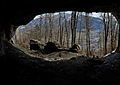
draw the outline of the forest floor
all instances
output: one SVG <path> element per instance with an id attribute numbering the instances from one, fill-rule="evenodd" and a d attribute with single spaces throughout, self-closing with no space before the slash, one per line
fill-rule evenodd
<path id="1" fill-rule="evenodd" d="M 54 52 L 47 54 L 43 54 L 38 51 L 29 51 L 28 54 L 34 57 L 41 58 L 45 59 L 43 60 L 52 61 L 64 60 L 68 60 L 72 58 L 77 58 L 75 57 L 80 56 L 80 53 L 76 53 L 65 51 Z"/>
<path id="2" fill-rule="evenodd" d="M 48 61 L 53 61 L 64 60 L 68 60 L 72 58 L 75 58 L 79 56 L 84 56 L 82 54 L 75 52 L 71 52 L 67 50 L 65 50 L 54 52 L 48 54 L 44 54 L 42 53 L 38 50 L 32 50 L 24 48 L 18 45 L 14 45 L 15 47 L 21 49 L 21 51 L 22 51 L 31 56 L 31 57 L 40 58 L 41 58 Z"/>
<path id="3" fill-rule="evenodd" d="M 61 52 L 48 54 L 46 57 L 35 57 L 31 55 L 31 56 L 27 54 L 23 51 L 15 47 L 9 43 L 5 42 L 6 44 L 6 55 L 0 58 L 5 62 L 1 62 L 3 66 L 4 64 L 5 69 L 3 70 L 4 72 L 6 74 L 3 76 L 7 77 L 5 79 L 7 82 L 7 79 L 11 81 L 9 82 L 13 85 L 13 84 L 18 85 L 60 85 L 76 85 L 80 84 L 84 85 L 89 84 L 112 84 L 120 83 L 120 53 L 116 53 L 116 52 L 110 54 L 105 57 L 101 58 L 93 58 L 79 55 L 75 53 L 67 53 L 64 51 Z M 56 59 L 52 57 L 54 54 L 55 58 L 57 56 L 61 58 L 57 59 L 59 58 Z M 44 59 L 49 56 L 50 57 L 47 61 L 47 59 Z M 66 57 L 67 56 L 68 56 L 71 55 L 70 58 Z M 77 56 L 77 57 L 74 56 L 78 55 Z M 6 69 L 8 70 L 4 71 Z"/>

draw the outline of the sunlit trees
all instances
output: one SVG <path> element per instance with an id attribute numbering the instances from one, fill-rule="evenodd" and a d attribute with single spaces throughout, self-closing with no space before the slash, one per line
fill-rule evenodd
<path id="1" fill-rule="evenodd" d="M 25 33 L 27 34 L 23 34 L 19 33 L 19 36 L 16 36 L 16 38 L 19 37 L 19 43 L 28 42 L 29 42 L 30 39 L 36 39 L 40 41 L 42 45 L 50 41 L 51 42 L 59 43 L 62 49 L 63 48 L 69 48 L 75 44 L 77 44 L 81 45 L 81 52 L 86 55 L 89 56 L 95 53 L 96 52 L 101 52 L 96 55 L 102 56 L 112 51 L 116 48 L 117 44 L 117 41 L 119 41 L 118 35 L 118 23 L 115 19 L 111 13 L 101 13 L 101 17 L 98 19 L 102 25 L 99 32 L 95 33 L 95 30 L 91 24 L 93 17 L 89 16 L 92 14 L 83 12 L 71 11 L 70 13 L 66 13 L 65 11 L 63 12 L 58 12 L 58 14 L 51 13 L 47 13 L 39 16 L 39 23 L 32 28 L 31 29 L 27 28 L 28 29 Z M 94 42 L 96 43 L 98 43 L 96 47 L 94 44 Z M 119 42 L 118 43 L 118 50 L 119 48 Z M 98 36 L 93 36 L 93 35 L 97 35 Z M 94 40 L 94 38 L 95 38 L 97 39 Z M 29 38 L 24 38 L 27 37 Z M 96 19 L 95 17 L 94 19 Z M 100 34 L 97 34 L 98 33 Z M 23 37 L 20 37 L 21 36 Z"/>
<path id="2" fill-rule="evenodd" d="M 109 28 L 110 18 L 109 13 L 103 13 L 103 17 L 101 18 L 103 18 L 104 30 L 104 54 L 107 54 L 107 46 L 108 36 Z"/>
<path id="3" fill-rule="evenodd" d="M 69 28 L 66 16 L 66 13 L 64 11 L 64 17 L 65 29 L 65 33 L 66 39 L 65 37 L 66 42 L 65 40 L 67 48 L 69 48 L 69 42 L 70 34 L 69 36 L 70 32 L 70 28 Z"/>
<path id="4" fill-rule="evenodd" d="M 72 11 L 71 16 L 71 46 L 73 46 L 76 42 L 76 34 L 77 24 L 79 13 L 80 12 Z"/>

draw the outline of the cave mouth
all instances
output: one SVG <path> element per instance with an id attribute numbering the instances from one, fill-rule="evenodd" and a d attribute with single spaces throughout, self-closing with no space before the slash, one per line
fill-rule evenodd
<path id="1" fill-rule="evenodd" d="M 6 54 L 3 57 L 7 58 L 6 59 L 5 63 L 4 61 L 0 62 L 1 63 L 5 65 L 5 69 L 7 66 L 7 74 L 8 74 L 6 78 L 12 82 L 20 85 L 25 84 L 29 84 L 29 85 L 33 84 L 37 85 L 42 84 L 42 85 L 51 84 L 56 84 L 60 85 L 64 84 L 71 85 L 81 83 L 85 84 L 87 83 L 91 84 L 100 83 L 105 83 L 119 82 L 120 78 L 120 57 L 119 59 L 120 53 L 112 53 L 105 58 L 103 56 L 108 53 L 112 51 L 116 48 L 118 39 L 118 23 L 114 17 L 111 17 L 111 13 L 103 13 L 102 16 L 102 21 L 98 25 L 102 23 L 104 23 L 101 30 L 93 31 L 96 29 L 92 29 L 91 23 L 88 21 L 93 20 L 92 23 L 95 19 L 95 23 L 101 21 L 101 19 L 97 18 L 97 20 L 91 16 L 89 16 L 93 14 L 85 13 L 81 14 L 82 17 L 83 15 L 83 20 L 77 19 L 82 22 L 82 21 L 86 21 L 81 25 L 77 23 L 82 28 L 83 24 L 83 30 L 78 30 L 76 26 L 76 22 L 77 22 L 76 17 L 77 13 L 75 12 L 71 13 L 70 16 L 73 15 L 71 20 L 71 16 L 70 19 L 71 21 L 64 19 L 67 15 L 63 16 L 63 18 L 61 13 L 66 14 L 62 12 L 58 13 L 59 17 L 58 22 L 66 21 L 68 23 L 66 23 L 70 31 L 70 32 L 67 33 L 71 33 L 71 28 L 76 28 L 76 37 L 80 34 L 80 43 L 75 43 L 69 40 L 68 48 L 63 42 L 60 42 L 60 39 L 56 37 L 52 38 L 48 35 L 52 35 L 52 37 L 59 34 L 63 34 L 63 36 L 62 41 L 66 40 L 67 39 L 63 37 L 67 34 L 66 33 L 63 29 L 65 28 L 65 23 L 61 23 L 55 28 L 53 24 L 57 25 L 56 23 L 53 23 L 51 17 L 54 19 L 52 12 L 51 14 L 47 13 L 48 19 L 43 23 L 48 23 L 48 26 L 42 24 L 36 25 L 35 30 L 31 29 L 27 31 L 25 31 L 27 27 L 27 25 L 33 23 L 32 21 L 26 25 L 22 25 L 17 28 L 14 36 L 10 39 L 11 44 L 7 42 L 3 44 L 6 45 L 5 50 Z M 95 46 L 96 47 L 101 48 L 96 55 L 90 54 L 89 50 L 87 55 L 87 50 L 90 45 L 90 52 L 93 47 L 91 47 L 91 44 Z M 107 36 L 107 51 L 105 54 L 103 49 L 105 45 L 105 32 Z M 38 20 L 42 22 L 42 18 L 41 15 L 39 15 L 32 20 L 34 21 Z M 98 39 L 100 43 L 95 44 L 92 40 L 93 39 Z M 43 31 L 45 31 L 44 27 L 45 28 L 49 28 L 48 33 Z M 72 38 L 72 34 L 70 36 L 69 34 L 70 40 Z M 85 47 L 82 47 L 81 43 L 84 44 Z M 53 40 L 58 39 L 57 43 Z M 46 43 L 45 41 L 42 37 L 46 38 Z M 92 51 L 96 52 L 96 48 L 95 51 L 93 49 Z M 14 29 L 14 26 L 10 27 Z M 42 36 L 46 34 L 47 34 L 47 36 Z M 89 37 L 91 38 L 89 39 L 85 39 Z M 56 28 L 62 29 L 58 31 L 59 30 Z M 59 32 L 57 33 L 55 35 L 55 32 Z M 86 48 L 87 44 L 89 46 Z M 99 38 L 94 38 L 94 37 L 98 37 Z M 50 30 L 52 27 L 52 31 Z M 12 31 L 13 33 L 14 35 L 14 31 Z M 37 36 L 35 35 L 39 35 L 39 37 Z M 76 42 L 78 42 L 77 40 L 76 38 Z M 84 50 L 80 49 L 84 48 Z M 6 75 L 6 71 L 4 71 L 5 73 Z M 37 30 L 40 29 L 42 30 Z M 96 35 L 98 34 L 99 36 Z M 13 77 L 15 78 L 10 78 Z"/>
<path id="2" fill-rule="evenodd" d="M 63 12 L 47 13 L 35 16 L 32 21 L 31 20 L 28 24 L 19 26 L 16 30 L 15 34 L 11 39 L 13 45 L 18 48 L 22 50 L 31 56 L 39 58 L 43 58 L 50 61 L 66 59 L 70 59 L 74 57 L 82 56 L 97 57 L 101 58 L 102 57 L 106 54 L 112 52 L 117 47 L 118 33 L 118 24 L 115 18 L 111 13 L 97 12 L 85 13 L 87 12 L 69 11 L 61 11 Z M 105 36 L 107 36 L 106 45 L 107 45 L 106 48 L 107 50 L 105 54 Z"/>

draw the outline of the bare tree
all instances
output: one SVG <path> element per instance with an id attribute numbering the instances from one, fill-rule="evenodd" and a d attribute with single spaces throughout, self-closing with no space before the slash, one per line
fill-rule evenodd
<path id="1" fill-rule="evenodd" d="M 60 41 L 59 39 L 60 43 L 61 47 L 63 44 L 63 33 L 62 20 L 62 13 L 59 12 L 59 28 L 60 38 L 59 37 Z"/>
<path id="2" fill-rule="evenodd" d="M 80 37 L 81 39 L 81 34 L 82 22 L 82 11 L 80 14 L 80 22 L 79 33 L 78 40 L 78 44 L 80 44 L 80 39 L 81 41 Z"/>
<path id="3" fill-rule="evenodd" d="M 114 31 L 115 29 L 114 36 L 114 50 L 116 48 L 118 43 L 117 44 L 118 38 L 118 31 L 119 33 L 118 29 L 119 27 L 117 22 L 116 20 L 114 27 L 115 28 Z"/>
<path id="4" fill-rule="evenodd" d="M 71 31 L 72 37 L 71 41 L 71 45 L 72 47 L 75 42 L 75 40 L 74 37 L 75 37 L 74 34 L 75 36 L 74 31 L 76 28 L 75 29 L 75 24 L 76 12 L 74 11 L 72 11 L 71 16 Z"/>
<path id="5" fill-rule="evenodd" d="M 86 51 L 87 49 L 86 55 L 89 56 L 90 54 L 90 32 L 89 19 L 89 14 L 87 13 L 85 13 L 85 22 L 86 34 Z"/>
<path id="6" fill-rule="evenodd" d="M 115 16 L 118 22 L 118 28 L 119 28 L 118 32 L 118 36 L 117 45 L 118 43 L 116 50 L 116 52 L 120 52 L 120 17 L 119 13 L 114 13 Z"/>
<path id="7" fill-rule="evenodd" d="M 70 38 L 71 32 L 71 20 L 69 20 L 67 24 L 68 30 L 68 40 L 67 38 L 68 44 L 67 42 L 68 46 L 69 48 L 71 44 L 70 41 L 71 36 Z"/>
<path id="8" fill-rule="evenodd" d="M 110 20 L 110 25 L 111 33 L 110 31 L 111 35 L 111 51 L 115 50 L 114 49 L 114 44 L 115 46 L 114 41 L 114 35 L 115 29 L 113 29 L 113 17 L 111 13 Z"/>
<path id="9" fill-rule="evenodd" d="M 52 21 L 53 17 L 52 19 L 53 15 L 52 13 L 49 13 L 49 25 L 50 29 L 49 40 L 50 41 L 52 42 L 53 34 L 52 36 L 53 32 L 52 34 L 53 30 L 53 19 Z"/>
<path id="10" fill-rule="evenodd" d="M 48 27 L 47 23 L 48 25 L 47 20 L 48 16 L 46 12 L 45 16 L 45 20 L 44 24 L 45 30 L 45 43 L 48 42 L 48 37 L 47 39 L 48 35 Z"/>
<path id="11" fill-rule="evenodd" d="M 120 18 L 118 22 L 119 26 L 119 31 L 118 40 L 118 44 L 117 51 L 120 52 Z"/>
<path id="12" fill-rule="evenodd" d="M 42 15 L 40 15 L 40 23 L 38 27 L 39 29 L 39 35 L 38 33 L 39 37 L 38 39 L 41 41 L 42 35 Z"/>
<path id="13" fill-rule="evenodd" d="M 75 44 L 76 38 L 76 33 L 77 23 L 78 15 L 80 14 L 75 11 L 72 11 L 71 16 L 71 31 L 72 37 L 71 42 L 71 46 Z"/>
<path id="14" fill-rule="evenodd" d="M 67 48 L 69 47 L 69 34 L 67 25 L 67 21 L 66 16 L 64 11 L 64 17 L 65 29 L 66 38 Z"/>
<path id="15" fill-rule="evenodd" d="M 107 54 L 107 42 L 108 38 L 109 26 L 109 22 L 110 24 L 109 19 L 110 21 L 109 13 L 103 13 L 103 18 L 104 30 L 104 55 Z"/>

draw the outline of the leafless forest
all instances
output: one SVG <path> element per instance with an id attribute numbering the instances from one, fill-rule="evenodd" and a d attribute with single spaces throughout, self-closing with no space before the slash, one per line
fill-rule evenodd
<path id="1" fill-rule="evenodd" d="M 32 25 L 30 26 L 26 25 L 21 26 L 17 28 L 16 32 L 12 39 L 15 44 L 18 45 L 23 48 L 27 49 L 31 48 L 29 44 L 32 39 L 36 40 L 39 44 L 44 46 L 47 42 L 52 42 L 57 44 L 63 49 L 67 49 L 71 48 L 74 44 L 79 45 L 80 49 L 79 53 L 82 55 L 91 56 L 97 56 L 101 57 L 106 54 L 116 49 L 118 45 L 118 32 L 119 34 L 118 28 L 118 24 L 114 16 L 110 13 L 98 13 L 100 16 L 95 19 L 94 23 L 91 22 L 93 22 L 93 18 L 92 13 L 79 12 L 75 11 L 71 11 L 70 13 L 64 12 L 52 13 L 48 13 L 39 15 L 39 18 L 33 20 L 37 20 L 38 19 L 39 21 L 33 23 L 33 22 L 27 23 L 30 25 L 30 23 L 32 23 Z M 94 26 L 93 24 L 95 23 L 98 23 L 95 21 L 100 21 L 100 26 L 99 24 Z M 97 26 L 99 25 L 100 27 Z"/>

